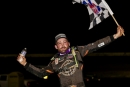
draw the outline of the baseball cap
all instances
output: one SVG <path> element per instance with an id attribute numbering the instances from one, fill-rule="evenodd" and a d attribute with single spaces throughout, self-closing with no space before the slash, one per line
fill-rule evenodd
<path id="1" fill-rule="evenodd" d="M 61 38 L 66 38 L 67 39 L 66 35 L 63 33 L 61 33 L 55 36 L 55 41 L 56 41 Z"/>

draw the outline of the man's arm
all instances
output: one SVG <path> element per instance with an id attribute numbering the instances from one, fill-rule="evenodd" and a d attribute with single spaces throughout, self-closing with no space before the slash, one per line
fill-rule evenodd
<path id="1" fill-rule="evenodd" d="M 117 33 L 113 35 L 109 36 L 106 37 L 96 41 L 87 45 L 83 46 L 77 46 L 77 47 L 79 51 L 83 57 L 87 55 L 87 54 L 97 50 L 109 44 L 115 40 L 116 39 L 122 36 L 124 32 L 123 28 L 120 26 L 118 26 L 117 29 Z"/>
<path id="2" fill-rule="evenodd" d="M 33 65 L 29 63 L 27 63 L 26 58 L 24 56 L 20 55 L 18 55 L 17 60 L 21 65 L 23 65 L 26 70 L 35 75 L 41 78 L 43 78 L 43 77 L 52 73 L 53 73 L 53 70 L 51 62 L 52 64 L 52 59 L 51 61 L 48 65 L 47 67 L 46 65 L 46 67 L 42 69 L 38 68 Z"/>
<path id="3" fill-rule="evenodd" d="M 29 63 L 26 63 L 26 65 L 24 67 L 27 71 L 31 73 L 40 78 L 44 78 L 42 77 L 47 76 L 51 74 L 52 72 L 53 74 L 53 70 L 51 66 L 49 65 L 44 68 L 40 68 L 42 69 L 36 67 L 33 65 Z"/>

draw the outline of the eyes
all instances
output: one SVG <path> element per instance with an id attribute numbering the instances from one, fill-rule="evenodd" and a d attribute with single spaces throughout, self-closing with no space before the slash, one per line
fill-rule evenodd
<path id="1" fill-rule="evenodd" d="M 61 41 L 57 42 L 57 45 L 65 44 L 69 42 L 66 41 Z"/>

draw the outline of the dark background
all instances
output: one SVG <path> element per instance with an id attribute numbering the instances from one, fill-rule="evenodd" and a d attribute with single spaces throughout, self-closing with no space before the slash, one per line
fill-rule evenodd
<path id="1" fill-rule="evenodd" d="M 106 19 L 98 25 L 96 25 L 93 29 L 89 30 L 88 31 L 89 25 L 89 17 L 88 12 L 85 6 L 79 4 L 73 5 L 70 0 L 46 0 L 42 1 L 6 1 L 2 3 L 1 14 L 0 40 L 0 54 L 18 54 L 25 47 L 27 48 L 28 54 L 37 54 L 52 53 L 52 54 L 57 52 L 54 47 L 54 37 L 59 33 L 65 33 L 69 39 L 69 42 L 70 40 L 72 46 L 81 45 L 85 45 L 89 43 L 93 42 L 106 36 L 115 34 L 117 26 L 111 16 L 110 17 Z M 114 12 L 114 16 L 120 25 L 124 28 L 125 32 L 125 36 L 121 37 L 109 45 L 95 52 L 129 52 L 130 47 L 129 44 L 129 36 L 130 38 L 129 31 L 129 6 L 127 2 L 122 2 L 122 0 L 116 0 L 110 1 L 112 0 L 106 0 L 113 11 Z M 84 71 L 103 70 L 108 70 L 115 69 L 124 70 L 129 70 L 129 57 L 114 57 L 114 58 L 104 56 L 106 57 L 89 57 L 85 59 L 86 70 Z M 25 72 L 27 73 L 23 67 L 16 61 L 16 57 L 7 57 L 5 58 L 1 57 L 0 60 L 0 73 L 5 73 L 13 71 L 18 71 Z M 27 58 L 27 61 L 30 62 L 35 65 L 46 65 L 50 62 L 50 58 Z M 116 65 L 119 68 L 114 68 L 112 67 Z M 123 67 L 124 64 L 128 64 L 126 68 L 126 66 Z M 110 66 L 108 67 L 106 69 L 106 66 Z M 120 67 L 122 64 L 122 68 Z M 102 68 L 99 67 L 104 67 Z"/>
<path id="2" fill-rule="evenodd" d="M 54 47 L 54 37 L 59 33 L 65 33 L 69 39 L 69 42 L 70 40 L 72 46 L 75 45 L 85 45 L 89 43 L 109 35 L 113 35 L 116 31 L 117 26 L 111 16 L 92 29 L 88 31 L 89 25 L 89 18 L 87 10 L 85 6 L 79 4 L 73 5 L 70 0 L 49 0 L 45 1 L 30 1 L 32 2 L 26 1 L 27 2 L 22 1 L 12 2 L 13 1 L 4 2 L 2 3 L 1 20 L 1 26 L 0 41 L 1 39 L 0 52 L 2 54 L 12 54 L 19 53 L 25 46 L 28 50 L 28 53 L 55 53 L 56 51 Z M 110 45 L 98 51 L 98 52 L 102 51 L 113 52 L 125 52 L 129 51 L 129 21 L 129 9 L 127 3 L 123 2 L 123 4 L 121 0 L 116 1 L 112 1 L 106 0 L 109 5 L 113 11 L 116 19 L 120 25 L 124 28 L 126 37 L 122 37 L 114 42 Z"/>

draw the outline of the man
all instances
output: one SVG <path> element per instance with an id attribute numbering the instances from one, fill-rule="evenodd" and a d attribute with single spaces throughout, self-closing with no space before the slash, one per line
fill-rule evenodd
<path id="1" fill-rule="evenodd" d="M 23 65 L 26 70 L 37 76 L 41 78 L 52 73 L 57 73 L 58 77 L 59 76 L 61 87 L 85 87 L 85 85 L 83 79 L 82 73 L 83 63 L 82 58 L 87 55 L 87 54 L 92 52 L 107 45 L 116 39 L 120 37 L 121 37 L 124 32 L 124 29 L 120 26 L 118 26 L 117 29 L 117 33 L 111 36 L 108 36 L 99 40 L 95 41 L 97 42 L 91 43 L 89 44 L 84 46 L 70 47 L 70 44 L 65 34 L 58 34 L 55 38 L 55 47 L 58 51 L 52 58 L 49 64 L 44 69 L 40 69 L 27 62 L 25 57 L 21 55 L 20 54 L 17 58 L 17 61 L 22 65 Z M 19 61 L 21 57 L 22 59 L 23 60 Z"/>

